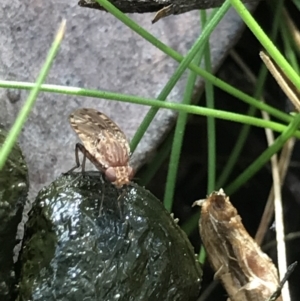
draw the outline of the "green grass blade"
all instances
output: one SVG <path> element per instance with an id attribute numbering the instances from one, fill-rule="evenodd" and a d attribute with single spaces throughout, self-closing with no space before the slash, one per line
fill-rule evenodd
<path id="1" fill-rule="evenodd" d="M 216 171 L 216 138 L 215 119 L 212 117 L 207 117 L 207 140 L 208 150 L 207 152 L 208 156 L 207 160 L 208 164 L 208 173 L 207 190 L 207 194 L 209 194 L 215 189 Z M 206 80 L 205 82 L 205 86 L 206 106 L 209 108 L 214 108 L 214 90 L 213 86 L 210 82 Z M 205 68 L 208 72 L 212 73 L 209 42 L 208 42 L 205 49 L 205 57 L 204 55 Z M 202 243 L 199 254 L 198 259 L 201 264 L 204 264 L 206 257 L 206 251 L 204 246 Z M 202 26 L 204 26 L 206 18 L 206 11 L 202 10 L 201 15 Z"/>
<path id="2" fill-rule="evenodd" d="M 290 116 L 282 112 L 255 99 L 224 82 L 214 76 L 208 72 L 191 63 L 188 67 L 191 70 L 195 72 L 200 76 L 211 82 L 216 86 L 230 94 L 253 106 L 265 111 L 271 115 L 277 118 L 286 122 L 290 122 Z M 157 39 L 155 37 L 139 26 L 132 20 L 112 5 L 109 1 L 105 0 L 97 0 L 97 2 L 110 12 L 126 25 L 140 35 L 145 39 L 151 43 L 156 47 L 180 63 L 183 59 L 183 56 Z M 222 7 L 226 6 L 230 0 L 226 0 Z"/>
<path id="3" fill-rule="evenodd" d="M 244 115 L 230 112 L 208 108 L 171 102 L 164 102 L 154 99 L 144 98 L 136 96 L 115 93 L 95 90 L 89 90 L 73 87 L 69 87 L 53 85 L 47 85 L 45 84 L 41 86 L 40 91 L 53 92 L 72 95 L 100 98 L 102 98 L 150 106 L 154 106 L 160 108 L 164 108 L 199 115 L 213 117 L 256 126 L 265 128 L 269 128 L 277 132 L 285 131 L 286 125 L 271 121 L 263 120 L 262 119 Z M 32 83 L 24 83 L 9 81 L 0 81 L 0 87 L 30 89 L 36 85 Z M 285 121 L 289 122 L 294 118 L 286 113 L 282 113 L 281 117 Z M 300 131 L 297 131 L 294 136 L 300 139 Z M 265 108 L 264 103 L 260 104 Z"/>
<path id="4" fill-rule="evenodd" d="M 226 194 L 230 195 L 234 193 L 238 188 L 244 184 L 260 170 L 271 158 L 271 157 L 281 149 L 287 140 L 291 138 L 299 126 L 300 124 L 300 114 L 296 114 L 294 119 L 289 125 L 283 133 L 276 139 L 272 145 L 268 148 L 241 174 L 227 187 L 225 187 Z"/>
<path id="5" fill-rule="evenodd" d="M 292 0 L 292 1 L 299 11 L 300 11 L 300 4 L 299 0 Z"/>
<path id="6" fill-rule="evenodd" d="M 164 201 L 164 206 L 170 213 L 172 208 L 173 202 L 174 193 L 178 167 L 182 146 L 188 114 L 180 112 L 176 124 L 174 136 L 170 158 L 168 171 L 165 190 Z M 184 94 L 183 104 L 189 104 L 191 101 L 195 83 L 197 75 L 193 72 L 190 72 Z M 194 61 L 195 64 L 199 64 L 201 59 L 202 54 L 198 53 L 195 58 Z"/>
<path id="7" fill-rule="evenodd" d="M 189 65 L 197 53 L 203 50 L 203 46 L 206 41 L 211 33 L 218 23 L 223 17 L 230 7 L 229 1 L 219 9 L 215 11 L 211 20 L 207 26 L 203 30 L 201 34 L 197 40 L 191 48 L 188 53 L 183 59 L 178 67 L 170 79 L 157 98 L 157 99 L 161 100 L 165 100 L 178 81 Z M 141 139 L 147 129 L 158 111 L 158 108 L 151 108 L 145 117 L 143 121 L 138 129 L 135 134 L 131 142 L 131 150 L 134 151 Z"/>
<path id="8" fill-rule="evenodd" d="M 171 108 L 180 111 L 181 109 L 180 104 L 169 104 L 169 102 L 162 102 L 157 100 L 130 95 L 115 93 L 107 91 L 86 89 L 75 87 L 70 87 L 55 85 L 47 85 L 45 84 L 41 86 L 41 91 L 71 95 L 90 97 L 109 99 L 114 100 L 133 103 L 144 105 L 155 106 L 161 108 Z M 291 116 L 275 108 L 255 99 L 223 82 L 217 78 L 208 73 L 208 77 L 202 76 L 206 79 L 213 82 L 215 86 L 221 88 L 222 83 L 224 83 L 228 89 L 222 89 L 232 95 L 257 108 L 265 111 L 271 115 L 287 123 L 288 123 L 292 120 Z M 6 81 L 0 80 L 0 87 L 5 88 L 23 89 L 28 90 L 34 87 L 34 83 L 11 81 Z M 198 74 L 203 70 L 192 64 L 191 70 Z"/>
<path id="9" fill-rule="evenodd" d="M 198 209 L 196 213 L 191 216 L 188 220 L 181 225 L 182 230 L 188 235 L 188 236 L 192 234 L 195 229 L 196 229 L 199 222 L 200 214 L 200 208 L 196 208 Z"/>
<path id="10" fill-rule="evenodd" d="M 274 154 L 280 150 L 285 143 L 293 134 L 300 124 L 300 114 L 295 115 L 294 119 L 282 134 L 275 140 L 273 145 L 272 145 L 266 150 L 257 158 L 253 164 L 252 164 L 239 176 L 227 187 L 225 187 L 226 194 L 229 195 L 233 194 L 238 188 L 248 181 L 249 181 L 252 176 L 267 163 Z M 187 235 L 191 234 L 193 230 L 195 230 L 199 217 L 199 214 L 197 211 L 190 219 L 184 223 L 181 227 L 186 233 Z"/>
<path id="11" fill-rule="evenodd" d="M 210 194 L 215 189 L 216 173 L 216 139 L 215 118 L 213 117 L 207 117 L 207 136 L 208 142 L 207 140 L 208 150 L 208 172 L 207 193 Z M 214 109 L 214 88 L 211 82 L 205 80 L 205 87 L 206 107 Z M 211 73 L 212 71 L 209 40 L 205 48 L 204 60 L 205 64 L 205 69 Z M 206 19 L 206 11 L 202 10 L 201 13 L 202 26 L 204 26 Z M 204 256 L 203 250 L 202 255 Z"/>
<path id="12" fill-rule="evenodd" d="M 222 188 L 226 184 L 231 173 L 242 151 L 250 131 L 251 127 L 248 125 L 243 125 L 238 137 L 235 145 L 217 181 L 216 189 Z M 274 13 L 274 17 L 272 25 L 272 28 L 270 36 L 271 40 L 275 40 L 277 36 L 281 18 L 282 18 L 282 10 L 284 6 L 284 0 L 280 0 L 276 2 L 276 7 Z M 258 99 L 261 97 L 268 72 L 266 65 L 262 64 L 257 78 L 255 87 L 254 98 Z M 251 106 L 246 114 L 249 116 L 254 116 L 257 111 L 257 109 Z"/>
<path id="13" fill-rule="evenodd" d="M 283 40 L 284 48 L 284 52 L 287 59 L 288 59 L 296 73 L 299 74 L 299 68 L 297 56 L 297 53 L 295 52 L 294 45 L 291 34 L 290 30 L 288 30 L 288 27 L 285 21 L 283 20 L 282 20 L 280 28 L 281 32 L 281 36 Z M 300 50 L 298 49 L 297 49 L 298 51 Z"/>
<path id="14" fill-rule="evenodd" d="M 276 47 L 269 38 L 264 32 L 250 13 L 246 8 L 244 4 L 239 1 L 241 0 L 230 0 L 233 6 L 249 28 L 264 47 L 269 54 L 283 71 L 290 80 L 296 87 L 300 91 L 300 78 L 299 76 Z"/>
<path id="15" fill-rule="evenodd" d="M 167 138 L 163 141 L 162 145 L 160 145 L 160 148 L 154 157 L 151 161 L 151 165 L 150 163 L 143 171 L 139 172 L 138 173 L 138 182 L 140 186 L 146 186 L 150 181 L 167 158 L 170 153 L 171 148 L 174 137 L 174 132 L 169 134 Z"/>

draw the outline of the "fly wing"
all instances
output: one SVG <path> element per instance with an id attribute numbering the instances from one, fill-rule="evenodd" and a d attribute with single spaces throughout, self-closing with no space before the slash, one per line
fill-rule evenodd
<path id="1" fill-rule="evenodd" d="M 87 142 L 92 143 L 97 140 L 98 135 L 99 131 L 99 127 L 91 120 L 91 118 L 81 109 L 75 111 L 69 116 L 69 120 L 70 124 L 73 129 L 77 134 L 85 146 Z"/>
<path id="2" fill-rule="evenodd" d="M 127 149 L 128 154 L 130 154 L 130 147 L 126 136 L 116 123 L 113 122 L 109 117 L 104 114 L 93 109 L 82 109 L 84 110 L 88 110 L 89 113 L 91 118 L 95 121 L 100 129 L 103 130 L 110 132 L 110 136 L 114 137 L 114 140 L 119 142 L 124 147 Z"/>
<path id="3" fill-rule="evenodd" d="M 124 157 L 128 157 L 130 153 L 130 149 L 128 141 L 125 135 L 119 127 L 108 117 L 104 114 L 93 109 L 87 108 L 83 108 L 75 110 L 70 116 L 69 120 L 72 127 L 79 137 L 90 154 L 97 158 L 97 161 L 106 167 L 111 165 L 111 160 L 105 156 L 103 149 L 109 147 L 109 141 L 114 141 L 116 149 L 122 149 L 128 154 Z M 104 156 L 101 157 L 101 152 Z M 100 149 L 102 151 L 99 153 Z"/>

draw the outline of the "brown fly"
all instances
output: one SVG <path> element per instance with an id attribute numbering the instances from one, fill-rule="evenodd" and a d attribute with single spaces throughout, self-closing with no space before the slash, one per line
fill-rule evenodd
<path id="1" fill-rule="evenodd" d="M 118 188 L 120 188 L 124 185 L 129 184 L 134 174 L 133 169 L 129 164 L 130 154 L 130 149 L 128 141 L 125 135 L 119 127 L 106 115 L 93 109 L 87 108 L 82 108 L 74 111 L 69 117 L 69 121 L 74 131 L 77 133 L 83 144 L 77 143 L 75 148 L 76 166 L 70 171 L 72 171 L 80 166 L 78 151 L 79 150 L 83 153 L 84 157 L 82 164 L 82 169 L 84 170 L 86 157 L 102 172 L 103 172 L 107 180 L 111 182 Z"/>

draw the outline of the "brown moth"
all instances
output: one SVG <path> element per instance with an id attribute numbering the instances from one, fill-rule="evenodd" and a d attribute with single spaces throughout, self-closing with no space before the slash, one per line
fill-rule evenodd
<path id="1" fill-rule="evenodd" d="M 251 236 L 250 236 L 242 223 L 242 220 L 236 209 L 231 203 L 223 188 L 218 191 L 212 192 L 206 199 L 197 201 L 193 205 L 201 205 L 201 218 L 199 221 L 200 236 L 207 252 L 207 256 L 213 269 L 215 270 L 215 278 L 218 278 L 227 292 L 231 301 L 269 301 L 273 300 L 282 301 L 281 296 L 277 299 L 280 286 L 277 269 L 272 261 L 261 249 Z"/>
<path id="2" fill-rule="evenodd" d="M 79 143 L 76 144 L 76 161 L 77 165 L 74 169 L 80 166 L 78 155 L 78 148 L 84 155 L 82 166 L 84 170 L 85 156 L 102 172 L 103 172 L 108 181 L 112 182 L 117 188 L 121 188 L 124 185 L 129 184 L 133 176 L 133 168 L 129 165 L 130 149 L 128 141 L 125 135 L 119 127 L 106 115 L 93 109 L 87 108 L 82 108 L 74 111 L 69 117 L 70 124 L 83 143 L 83 145 Z"/>

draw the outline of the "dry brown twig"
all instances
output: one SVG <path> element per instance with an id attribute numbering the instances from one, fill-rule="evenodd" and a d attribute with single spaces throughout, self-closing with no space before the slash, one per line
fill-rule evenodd
<path id="1" fill-rule="evenodd" d="M 272 218 L 274 215 L 274 184 L 270 191 L 264 211 L 255 238 L 256 241 L 260 246 L 269 226 Z M 284 181 L 286 175 L 287 169 L 289 165 L 295 142 L 295 138 L 290 138 L 287 142 L 282 149 L 280 157 L 278 164 L 278 168 L 280 175 L 280 187 Z M 245 74 L 253 85 L 255 85 L 257 81 L 257 77 L 253 73 L 247 65 L 238 55 L 233 49 L 230 53 L 232 57 L 235 61 L 240 67 Z M 263 102 L 264 100 L 262 97 L 261 99 Z"/>
<path id="2" fill-rule="evenodd" d="M 110 2 L 114 5 L 124 13 L 142 13 L 157 12 L 152 20 L 152 24 L 163 18 L 171 15 L 175 15 L 184 13 L 190 11 L 195 10 L 212 8 L 220 6 L 226 1 L 224 0 L 111 0 Z M 101 6 L 94 0 L 79 0 L 78 4 L 79 6 L 92 8 L 100 10 L 106 10 Z M 241 0 L 247 3 L 259 2 L 261 0 Z"/>
<path id="3" fill-rule="evenodd" d="M 281 260 L 278 260 L 279 274 L 282 279 L 287 272 L 286 249 L 284 239 L 284 229 L 283 212 L 281 196 L 281 184 L 278 164 L 276 155 L 271 158 L 272 166 L 272 173 L 274 181 L 273 187 L 274 191 L 275 219 L 276 230 L 277 250 L 278 258 Z M 293 104 L 296 110 L 296 111 L 300 112 L 300 104 L 299 97 L 300 93 L 296 88 L 285 75 L 282 71 L 264 52 L 260 52 L 260 55 L 263 61 L 283 91 Z M 290 300 L 289 288 L 287 283 L 282 290 L 283 300 L 286 301 Z M 269 136 L 268 141 L 269 144 L 273 144 L 274 138 Z M 262 113 L 267 119 L 266 113 Z"/>
<path id="4" fill-rule="evenodd" d="M 284 146 L 280 157 L 280 161 L 277 160 L 277 155 L 275 155 L 271 158 L 271 162 L 273 179 L 273 186 L 270 192 L 268 199 L 256 236 L 256 240 L 258 244 L 262 243 L 263 239 L 274 213 L 274 203 L 275 205 L 277 250 L 280 260 L 278 264 L 279 266 L 279 270 L 280 278 L 283 278 L 287 271 L 286 252 L 284 237 L 284 230 L 283 213 L 281 195 L 281 189 L 288 167 L 295 142 L 295 138 L 291 138 Z M 299 108 L 299 93 L 287 78 L 273 62 L 268 56 L 261 52 L 261 56 L 267 67 L 285 93 L 291 100 L 295 107 L 295 108 Z M 243 70 L 251 82 L 255 84 L 257 80 L 255 76 L 243 61 L 242 62 L 234 52 L 232 55 L 235 60 Z M 272 130 L 266 129 L 266 134 L 268 145 L 272 145 L 274 141 L 274 136 Z M 290 298 L 288 284 L 284 286 L 282 292 L 283 300 L 288 301 Z M 269 119 L 267 112 L 262 112 L 263 119 Z"/>

